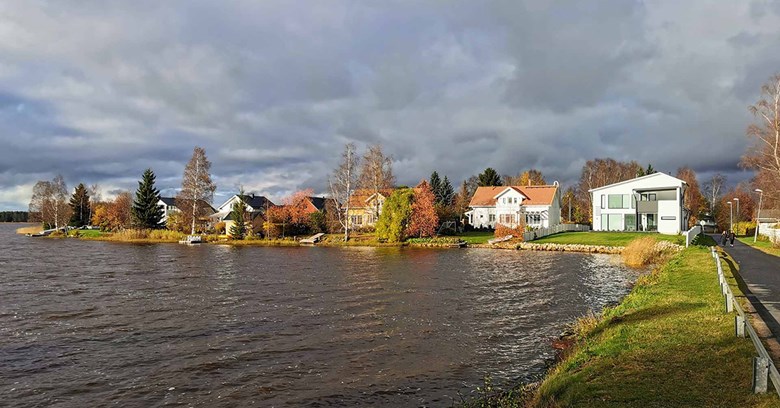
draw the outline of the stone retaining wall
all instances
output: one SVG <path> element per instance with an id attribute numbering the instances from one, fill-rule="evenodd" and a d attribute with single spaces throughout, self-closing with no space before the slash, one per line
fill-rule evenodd
<path id="1" fill-rule="evenodd" d="M 619 254 L 623 252 L 624 247 L 620 246 L 602 246 L 596 245 L 574 244 L 539 243 L 527 242 L 522 242 L 516 245 L 517 249 L 522 250 L 550 251 L 569 252 L 601 253 L 604 254 Z"/>

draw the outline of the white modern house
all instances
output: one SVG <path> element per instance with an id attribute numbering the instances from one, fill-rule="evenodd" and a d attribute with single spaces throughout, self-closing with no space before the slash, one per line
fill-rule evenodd
<path id="1" fill-rule="evenodd" d="M 176 205 L 176 201 L 175 197 L 161 197 L 157 204 L 163 211 L 162 223 L 166 225 L 168 218 L 172 213 L 180 211 L 180 210 Z M 209 211 L 206 212 L 213 213 L 217 211 L 209 204 L 204 201 L 200 201 L 201 205 Z"/>
<path id="2" fill-rule="evenodd" d="M 589 190 L 592 198 L 593 231 L 656 231 L 663 234 L 678 234 L 687 230 L 689 213 L 685 206 L 683 198 L 687 185 L 684 181 L 666 174 L 658 172 L 648 175 Z"/>
<path id="3" fill-rule="evenodd" d="M 262 225 L 262 221 L 265 217 L 266 210 L 277 205 L 263 196 L 253 194 L 234 195 L 217 208 L 215 213 L 211 217 L 213 223 L 224 222 L 226 227 L 226 231 L 230 231 L 233 221 L 231 215 L 233 204 L 239 201 L 243 202 L 245 209 L 249 218 L 245 221 L 252 224 L 253 232 L 257 232 Z"/>
<path id="4" fill-rule="evenodd" d="M 468 223 L 475 228 L 495 228 L 497 223 L 514 228 L 524 220 L 527 226 L 534 228 L 544 228 L 560 224 L 560 195 L 558 183 L 554 185 L 542 186 L 518 186 L 478 187 L 469 204 L 470 210 L 465 213 Z"/>

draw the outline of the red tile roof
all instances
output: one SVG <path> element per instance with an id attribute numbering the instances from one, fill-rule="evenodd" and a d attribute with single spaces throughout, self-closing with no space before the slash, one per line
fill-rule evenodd
<path id="1" fill-rule="evenodd" d="M 551 205 L 556 195 L 558 186 L 553 185 L 551 186 L 510 186 L 488 187 L 478 187 L 471 200 L 469 206 L 473 207 L 478 206 L 494 206 L 496 202 L 495 196 L 499 194 L 508 188 L 510 188 L 520 193 L 527 198 L 523 200 L 523 205 Z"/>
<path id="2" fill-rule="evenodd" d="M 374 189 L 356 189 L 350 199 L 350 208 L 360 208 L 367 207 L 367 201 L 374 193 Z M 393 189 L 380 189 L 378 192 L 386 198 L 392 194 Z"/>

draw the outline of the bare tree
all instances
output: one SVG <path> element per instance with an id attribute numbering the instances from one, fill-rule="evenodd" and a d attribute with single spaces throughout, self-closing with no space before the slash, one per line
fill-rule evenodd
<path id="1" fill-rule="evenodd" d="M 182 183 L 182 187 L 176 198 L 176 206 L 183 212 L 191 225 L 191 234 L 195 234 L 197 220 L 205 215 L 208 208 L 207 204 L 212 202 L 216 186 L 211 177 L 210 172 L 211 164 L 207 158 L 204 149 L 200 147 L 195 147 L 191 158 L 185 168 Z"/>
<path id="2" fill-rule="evenodd" d="M 775 187 L 780 184 L 780 74 L 777 74 L 766 83 L 761 89 L 761 99 L 754 105 L 749 107 L 750 112 L 757 118 L 759 122 L 749 126 L 746 133 L 754 142 L 742 159 L 741 165 L 758 170 L 759 174 L 757 178 L 765 183 L 764 190 L 770 200 L 779 200 L 778 191 L 774 188 L 766 188 L 770 186 Z"/>
<path id="3" fill-rule="evenodd" d="M 38 181 L 33 188 L 33 194 L 28 208 L 33 220 L 58 228 L 67 225 L 71 215 L 71 209 L 68 203 L 68 191 L 64 180 L 61 175 L 57 175 L 52 181 Z"/>
<path id="4" fill-rule="evenodd" d="M 341 161 L 329 179 L 329 185 L 339 222 L 344 230 L 344 239 L 346 242 L 349 238 L 349 218 L 350 201 L 354 192 L 357 182 L 357 169 L 359 162 L 359 157 L 356 153 L 356 148 L 353 142 L 345 145 Z"/>
<path id="5" fill-rule="evenodd" d="M 685 166 L 678 169 L 676 177 L 686 182 L 687 186 L 684 193 L 683 202 L 690 212 L 690 216 L 688 218 L 688 228 L 693 227 L 697 223 L 700 211 L 705 208 L 703 196 L 700 189 L 695 171 L 689 167 Z"/>
<path id="6" fill-rule="evenodd" d="M 381 145 L 377 144 L 370 147 L 363 157 L 360 174 L 358 181 L 359 188 L 365 189 L 370 191 L 375 195 L 384 190 L 392 188 L 395 183 L 395 179 L 392 169 L 392 157 L 384 155 Z M 373 211 L 375 219 L 378 219 L 380 211 L 379 201 L 375 199 Z"/>
<path id="7" fill-rule="evenodd" d="M 711 215 L 714 215 L 716 206 L 718 202 L 721 195 L 721 192 L 726 182 L 727 178 L 723 175 L 719 173 L 715 173 L 707 182 L 704 183 L 704 191 L 706 199 L 709 203 L 709 208 Z"/>
<path id="8" fill-rule="evenodd" d="M 102 202 L 102 194 L 100 186 L 96 183 L 88 187 L 87 191 L 89 195 L 90 199 L 89 214 L 89 220 L 91 220 L 94 213 L 95 208 L 97 204 Z"/>

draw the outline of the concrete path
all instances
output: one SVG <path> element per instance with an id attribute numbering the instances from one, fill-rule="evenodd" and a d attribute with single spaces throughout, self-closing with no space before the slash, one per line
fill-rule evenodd
<path id="1" fill-rule="evenodd" d="M 773 256 L 735 240 L 732 248 L 728 243 L 723 249 L 734 259 L 725 259 L 726 263 L 736 261 L 739 265 L 739 274 L 747 287 L 740 285 L 742 290 L 758 313 L 766 323 L 775 338 L 780 338 L 780 257 Z M 714 240 L 720 244 L 720 235 L 713 235 Z"/>

